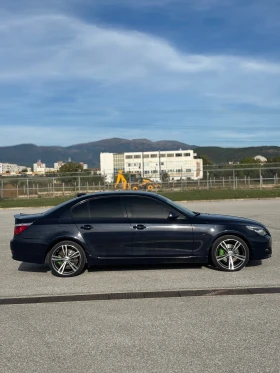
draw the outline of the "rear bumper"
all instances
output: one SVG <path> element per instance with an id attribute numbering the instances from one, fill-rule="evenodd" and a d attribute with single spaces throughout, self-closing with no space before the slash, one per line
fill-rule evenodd
<path id="1" fill-rule="evenodd" d="M 12 258 L 17 261 L 42 264 L 45 263 L 45 258 L 47 249 L 46 245 L 41 244 L 43 243 L 38 242 L 35 240 L 20 240 L 12 239 L 10 242 L 10 247 L 12 255 Z"/>

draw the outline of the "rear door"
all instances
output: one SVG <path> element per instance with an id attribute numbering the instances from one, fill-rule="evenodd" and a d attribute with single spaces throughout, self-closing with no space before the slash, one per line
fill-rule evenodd
<path id="1" fill-rule="evenodd" d="M 75 206 L 72 210 L 73 218 L 80 232 L 88 246 L 92 255 L 101 258 L 109 258 L 124 257 L 128 255 L 133 244 L 133 235 L 131 231 L 129 222 L 126 211 L 119 196 L 107 196 L 105 197 L 93 198 Z"/>
<path id="2" fill-rule="evenodd" d="M 152 257 L 156 258 L 185 257 L 191 256 L 193 251 L 193 232 L 192 225 L 188 220 L 188 218 L 180 214 L 171 206 L 163 202 L 151 197 L 140 195 L 134 195 L 132 196 L 124 196 L 122 197 L 131 222 L 130 228 L 134 235 L 134 242 L 132 255 L 138 257 Z M 178 216 L 177 219 L 168 218 L 171 213 Z"/>

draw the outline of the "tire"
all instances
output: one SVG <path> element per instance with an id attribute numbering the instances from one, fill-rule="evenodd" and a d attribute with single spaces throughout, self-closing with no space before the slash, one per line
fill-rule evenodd
<path id="1" fill-rule="evenodd" d="M 75 242 L 71 241 L 61 241 L 54 246 L 50 251 L 48 257 L 48 263 L 50 267 L 52 274 L 59 277 L 71 277 L 76 276 L 82 273 L 85 267 L 86 261 L 86 257 L 85 253 L 83 249 L 80 245 Z"/>
<path id="2" fill-rule="evenodd" d="M 248 263 L 249 259 L 249 249 L 247 244 L 240 237 L 233 235 L 228 235 L 221 237 L 214 242 L 211 253 L 211 258 L 213 263 L 218 269 L 223 271 L 234 272 L 242 269 Z"/>
<path id="3" fill-rule="evenodd" d="M 154 188 L 152 184 L 147 184 L 146 187 L 146 189 L 152 191 Z"/>

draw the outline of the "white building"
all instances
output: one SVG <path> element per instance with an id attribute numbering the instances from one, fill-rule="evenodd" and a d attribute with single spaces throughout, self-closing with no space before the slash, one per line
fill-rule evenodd
<path id="1" fill-rule="evenodd" d="M 254 160 L 257 160 L 261 162 L 262 163 L 263 163 L 267 162 L 267 158 L 264 157 L 260 155 L 258 155 L 254 157 Z"/>
<path id="2" fill-rule="evenodd" d="M 61 161 L 57 161 L 59 162 L 54 163 L 54 169 L 59 170 L 59 168 L 65 164 L 65 163 Z"/>
<path id="3" fill-rule="evenodd" d="M 35 162 L 33 165 L 33 171 L 36 173 L 41 174 L 45 174 L 46 170 L 46 164 L 41 162 L 41 160 L 38 160 L 36 164 Z"/>
<path id="4" fill-rule="evenodd" d="M 160 180 L 162 174 L 167 173 L 171 180 L 177 180 L 189 178 L 193 180 L 199 179 L 203 177 L 203 159 L 194 158 L 198 155 L 192 151 L 194 150 L 182 150 L 166 151 L 136 152 L 118 153 L 100 153 L 100 163 L 101 173 L 107 176 L 107 181 L 113 181 L 119 169 L 120 171 L 139 174 L 139 176 L 152 178 L 154 180 Z"/>
<path id="5" fill-rule="evenodd" d="M 27 168 L 26 166 L 21 166 L 16 164 L 4 163 L 0 163 L 0 174 L 7 174 L 5 173 L 15 174 L 19 173 L 23 170 Z"/>

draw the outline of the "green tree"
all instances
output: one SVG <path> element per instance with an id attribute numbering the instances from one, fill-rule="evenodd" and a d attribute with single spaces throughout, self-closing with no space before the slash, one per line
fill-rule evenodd
<path id="1" fill-rule="evenodd" d="M 208 165 L 212 165 L 213 163 L 207 156 L 203 155 L 200 155 L 197 157 L 203 160 L 203 164 L 204 166 Z"/>
<path id="2" fill-rule="evenodd" d="M 280 163 L 280 156 L 275 156 L 273 157 L 267 158 L 267 163 Z"/>
<path id="3" fill-rule="evenodd" d="M 243 158 L 240 162 L 240 164 L 260 164 L 260 161 L 250 157 L 247 157 Z"/>
<path id="4" fill-rule="evenodd" d="M 161 176 L 161 181 L 164 182 L 168 182 L 170 179 L 170 177 L 168 173 L 167 172 L 163 172 Z"/>
<path id="5" fill-rule="evenodd" d="M 62 173 L 74 173 L 83 171 L 83 167 L 80 163 L 72 162 L 68 162 L 60 167 L 59 172 Z"/>

